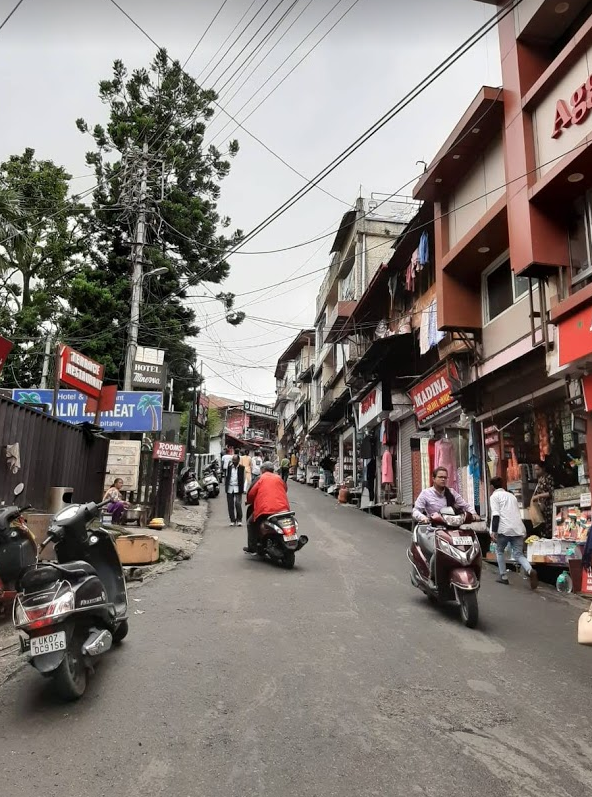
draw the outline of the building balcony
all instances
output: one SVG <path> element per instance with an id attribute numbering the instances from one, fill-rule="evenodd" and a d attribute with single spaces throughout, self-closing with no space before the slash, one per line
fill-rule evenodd
<path id="1" fill-rule="evenodd" d="M 313 355 L 302 357 L 300 361 L 296 365 L 296 377 L 298 382 L 303 383 L 311 383 L 315 365 Z"/>
<path id="2" fill-rule="evenodd" d="M 290 383 L 281 386 L 277 391 L 277 396 L 275 404 L 276 409 L 288 402 L 297 400 L 300 395 L 300 390 L 297 384 L 291 381 Z"/>
<path id="3" fill-rule="evenodd" d="M 336 286 L 336 282 L 340 270 L 341 258 L 339 253 L 335 252 L 332 257 L 329 268 L 321 285 L 317 296 L 316 307 L 317 317 L 323 309 L 331 292 Z"/>
<path id="4" fill-rule="evenodd" d="M 339 301 L 335 306 L 327 322 L 325 329 L 324 343 L 334 343 L 338 338 L 348 320 L 352 314 L 357 304 L 357 301 Z"/>

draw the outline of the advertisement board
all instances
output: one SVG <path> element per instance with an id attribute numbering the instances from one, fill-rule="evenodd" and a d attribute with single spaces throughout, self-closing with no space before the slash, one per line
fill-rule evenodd
<path id="1" fill-rule="evenodd" d="M 153 459 L 180 462 L 184 462 L 186 451 L 186 446 L 183 444 L 173 443 L 165 441 L 155 441 L 153 449 Z"/>
<path id="2" fill-rule="evenodd" d="M 59 381 L 67 386 L 83 393 L 87 396 L 98 399 L 101 393 L 105 367 L 68 346 L 61 345 L 59 359 Z"/>
<path id="3" fill-rule="evenodd" d="M 117 391 L 115 406 L 112 411 L 100 413 L 100 426 L 107 432 L 151 432 L 160 431 L 162 427 L 163 396 L 161 392 Z M 59 390 L 56 405 L 56 417 L 66 422 L 74 424 L 86 422 L 94 422 L 94 413 L 86 412 L 87 396 L 80 392 L 68 390 Z M 47 406 L 50 412 L 53 401 L 53 390 L 21 389 L 13 389 L 11 399 L 22 404 L 42 404 Z"/>
<path id="4" fill-rule="evenodd" d="M 453 380 L 457 381 L 458 377 L 455 365 L 451 363 L 449 367 L 444 366 L 410 390 L 409 395 L 413 403 L 413 408 L 419 423 L 424 424 L 435 419 L 459 403 L 452 397 L 453 385 Z"/>

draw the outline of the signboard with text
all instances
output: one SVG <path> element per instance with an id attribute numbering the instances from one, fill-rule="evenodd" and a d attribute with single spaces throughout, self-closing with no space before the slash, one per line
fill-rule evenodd
<path id="1" fill-rule="evenodd" d="M 363 398 L 359 405 L 359 430 L 363 429 L 367 426 L 381 414 L 382 410 L 382 385 L 378 384 Z"/>
<path id="2" fill-rule="evenodd" d="M 419 423 L 424 424 L 435 419 L 458 404 L 452 396 L 453 382 L 459 380 L 455 365 L 450 364 L 449 368 L 445 366 L 420 383 L 409 391 L 409 395 L 412 401 L 415 414 Z"/>
<path id="3" fill-rule="evenodd" d="M 248 401 L 244 401 L 244 411 L 249 414 L 259 415 L 270 418 L 274 420 L 278 418 L 277 414 L 273 408 L 268 406 Z"/>
<path id="4" fill-rule="evenodd" d="M 558 335 L 559 365 L 563 366 L 589 355 L 592 353 L 592 307 L 588 306 L 569 317 L 559 322 L 557 327 Z"/>
<path id="5" fill-rule="evenodd" d="M 3 367 L 10 352 L 13 346 L 12 342 L 0 336 L 0 373 Z"/>
<path id="6" fill-rule="evenodd" d="M 65 385 L 96 399 L 100 397 L 104 374 L 104 366 L 87 357 L 68 346 L 61 345 L 59 356 L 59 381 Z"/>
<path id="7" fill-rule="evenodd" d="M 157 390 L 164 390 L 166 386 L 167 370 L 166 365 L 162 364 L 155 364 L 140 362 L 136 360 L 133 365 L 132 384 L 133 388 L 139 388 Z"/>
<path id="8" fill-rule="evenodd" d="M 160 431 L 162 427 L 162 411 L 163 407 L 162 392 L 117 391 L 114 410 L 101 413 L 99 420 L 101 428 L 109 432 L 151 432 Z M 86 408 L 87 396 L 80 392 L 69 390 L 59 390 L 56 405 L 56 417 L 68 423 L 77 424 L 85 422 L 94 422 L 94 412 L 89 413 Z M 14 389 L 12 393 L 12 399 L 21 404 L 44 405 L 51 411 L 54 390 Z"/>
<path id="9" fill-rule="evenodd" d="M 184 462 L 186 451 L 186 446 L 183 444 L 173 443 L 165 441 L 155 441 L 153 449 L 153 459 L 180 462 Z"/>

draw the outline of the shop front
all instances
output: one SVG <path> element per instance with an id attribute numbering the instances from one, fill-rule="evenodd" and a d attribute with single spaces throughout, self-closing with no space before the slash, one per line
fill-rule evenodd
<path id="1" fill-rule="evenodd" d="M 462 409 L 456 394 L 461 385 L 458 364 L 453 360 L 450 360 L 409 390 L 417 423 L 417 433 L 411 437 L 411 457 L 413 488 L 413 500 L 432 483 L 432 473 L 436 467 L 446 467 L 449 477 L 449 486 L 460 494 L 479 511 L 483 500 L 481 485 L 480 446 L 477 427 Z"/>
<path id="2" fill-rule="evenodd" d="M 358 430 L 359 436 L 355 459 L 351 466 L 357 467 L 362 488 L 360 503 L 360 508 L 366 509 L 396 498 L 396 490 L 397 458 L 396 454 L 397 432 L 397 424 L 389 420 L 389 415 L 393 408 L 392 395 L 380 381 L 363 396 L 358 405 Z"/>

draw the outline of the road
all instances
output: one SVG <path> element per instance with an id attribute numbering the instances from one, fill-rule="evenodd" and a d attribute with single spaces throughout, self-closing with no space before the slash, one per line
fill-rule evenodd
<path id="1" fill-rule="evenodd" d="M 510 588 L 497 585 L 488 569 L 481 594 L 481 630 L 466 630 L 453 612 L 435 609 L 410 585 L 405 555 L 407 534 L 308 488 L 290 483 L 290 498 L 310 541 L 291 572 L 243 555 L 244 529 L 228 528 L 223 499 L 216 502 L 205 537 L 193 560 L 130 593 L 134 613 L 129 639 L 100 664 L 81 703 L 61 705 L 33 670 L 24 670 L 0 690 L 0 758 L 5 792 L 13 797 L 81 797 L 164 795 L 178 797 L 394 797 L 412 795 L 486 794 L 490 797 L 585 797 L 592 789 L 589 726 L 592 650 L 576 645 L 576 621 L 581 607 L 547 590 L 531 593 L 517 576 Z"/>

